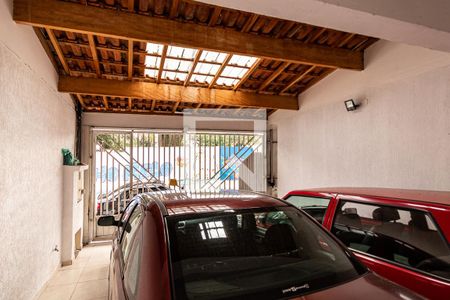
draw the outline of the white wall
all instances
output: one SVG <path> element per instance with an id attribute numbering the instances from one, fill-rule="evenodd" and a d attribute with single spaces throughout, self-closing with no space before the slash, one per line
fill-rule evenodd
<path id="1" fill-rule="evenodd" d="M 59 94 L 56 90 L 57 75 L 31 27 L 16 25 L 12 20 L 12 0 L 0 0 L 0 192 L 0 299 L 32 299 L 60 264 L 60 253 L 52 251 L 56 244 L 60 249 L 62 212 L 62 161 L 61 148 L 74 149 L 75 127 L 75 112 L 70 98 L 66 95 Z"/>
<path id="2" fill-rule="evenodd" d="M 361 72 L 338 70 L 300 96 L 300 110 L 295 112 L 279 111 L 273 114 L 269 120 L 271 126 L 277 127 L 278 135 L 278 161 L 279 195 L 283 195 L 290 190 L 300 188 L 334 186 L 357 186 L 390 187 L 443 190 L 450 190 L 450 54 L 380 40 L 366 51 L 366 69 Z M 362 106 L 355 112 L 346 112 L 343 101 L 350 98 L 362 102 Z"/>

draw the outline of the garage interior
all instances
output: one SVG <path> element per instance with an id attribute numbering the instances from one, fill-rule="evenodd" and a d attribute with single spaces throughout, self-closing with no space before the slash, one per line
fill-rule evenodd
<path id="1" fill-rule="evenodd" d="M 111 232 L 96 227 L 96 221 L 100 216 L 121 211 L 120 207 L 102 207 L 102 195 L 128 185 L 130 194 L 136 184 L 154 180 L 170 188 L 252 190 L 282 197 L 291 190 L 318 187 L 378 187 L 450 191 L 450 3 L 438 0 L 432 6 L 426 0 L 361 3 L 349 0 L 270 0 L 248 1 L 222 0 L 1 0 L 0 5 L 0 156 L 3 162 L 0 174 L 1 245 L 0 250 L 0 299 L 41 299 L 50 279 L 61 272 L 61 265 L 75 257 L 64 258 L 65 225 L 71 213 L 64 204 L 68 184 L 61 149 L 69 149 L 85 167 L 70 171 L 70 176 L 80 176 L 82 204 L 76 230 L 67 235 L 81 258 L 95 256 L 103 263 L 108 259 L 104 244 Z M 72 291 L 53 299 L 107 299 L 105 294 L 73 293 L 82 273 L 70 283 Z M 343 103 L 351 98 L 357 109 L 349 112 Z"/>

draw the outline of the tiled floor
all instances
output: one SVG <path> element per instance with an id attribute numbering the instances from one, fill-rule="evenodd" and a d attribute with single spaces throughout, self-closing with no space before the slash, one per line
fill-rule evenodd
<path id="1" fill-rule="evenodd" d="M 107 280 L 111 245 L 110 241 L 94 242 L 82 249 L 74 263 L 70 266 L 60 268 L 48 282 L 44 290 L 37 300 L 106 300 L 108 284 Z"/>

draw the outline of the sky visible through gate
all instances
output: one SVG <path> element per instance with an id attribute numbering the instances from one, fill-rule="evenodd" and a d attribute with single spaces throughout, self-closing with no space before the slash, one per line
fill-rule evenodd
<path id="1" fill-rule="evenodd" d="M 170 179 L 175 179 L 179 187 L 187 190 L 206 191 L 237 190 L 241 189 L 259 191 L 264 191 L 266 177 L 265 138 L 266 122 L 265 113 L 262 118 L 258 110 L 247 110 L 245 119 L 235 117 L 237 111 L 233 109 L 223 113 L 219 116 L 209 110 L 185 111 L 183 119 L 184 131 L 139 130 L 101 131 L 96 132 L 95 157 L 95 197 L 98 203 L 106 201 L 110 198 L 117 202 L 127 200 L 135 194 L 148 191 L 144 186 L 149 183 L 159 182 L 169 186 Z M 252 131 L 235 130 L 231 131 L 224 131 L 198 130 L 197 125 L 206 123 L 210 124 L 221 123 L 251 122 Z M 115 203 L 110 207 L 104 210 L 118 210 L 119 204 Z"/>

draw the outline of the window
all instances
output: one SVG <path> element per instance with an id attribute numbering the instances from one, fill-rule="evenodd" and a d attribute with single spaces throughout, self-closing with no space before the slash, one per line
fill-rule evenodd
<path id="1" fill-rule="evenodd" d="M 349 247 L 355 250 L 363 252 L 415 269 L 435 275 L 450 280 L 450 249 L 435 225 L 431 217 L 426 212 L 393 207 L 389 206 L 372 205 L 346 201 L 342 201 L 337 210 L 332 232 Z"/>
<path id="2" fill-rule="evenodd" d="M 124 280 L 124 284 L 127 295 L 127 299 L 132 300 L 137 298 L 137 294 L 138 288 L 140 267 L 141 263 L 142 237 L 143 232 L 141 228 L 136 234 L 136 238 L 135 238 L 130 251 L 130 258 L 125 267 Z"/>
<path id="3" fill-rule="evenodd" d="M 290 195 L 286 200 L 286 201 L 303 210 L 310 215 L 319 222 L 322 223 L 327 209 L 330 201 L 330 199 L 317 197 L 313 197 L 294 195 Z"/>
<path id="4" fill-rule="evenodd" d="M 301 212 L 294 208 L 285 206 L 262 209 L 235 210 L 228 212 L 206 212 L 193 215 L 173 215 L 166 218 L 169 239 L 173 285 L 177 299 L 249 299 L 272 299 L 289 298 L 350 280 L 366 271 L 357 261 L 351 261 L 342 248 L 331 239 L 325 231 L 315 224 Z"/>
<path id="5" fill-rule="evenodd" d="M 131 214 L 136 206 L 137 202 L 135 201 L 131 201 L 126 207 L 124 211 L 121 215 L 120 220 L 120 224 L 126 224 Z M 122 239 L 123 231 L 124 226 L 119 226 L 119 234 L 118 236 L 120 241 Z"/>
<path id="6" fill-rule="evenodd" d="M 126 264 L 130 249 L 131 243 L 142 218 L 141 217 L 143 214 L 141 207 L 138 204 L 136 207 L 129 218 L 128 221 L 124 227 L 123 235 L 121 243 L 123 258 L 123 259 Z"/>

